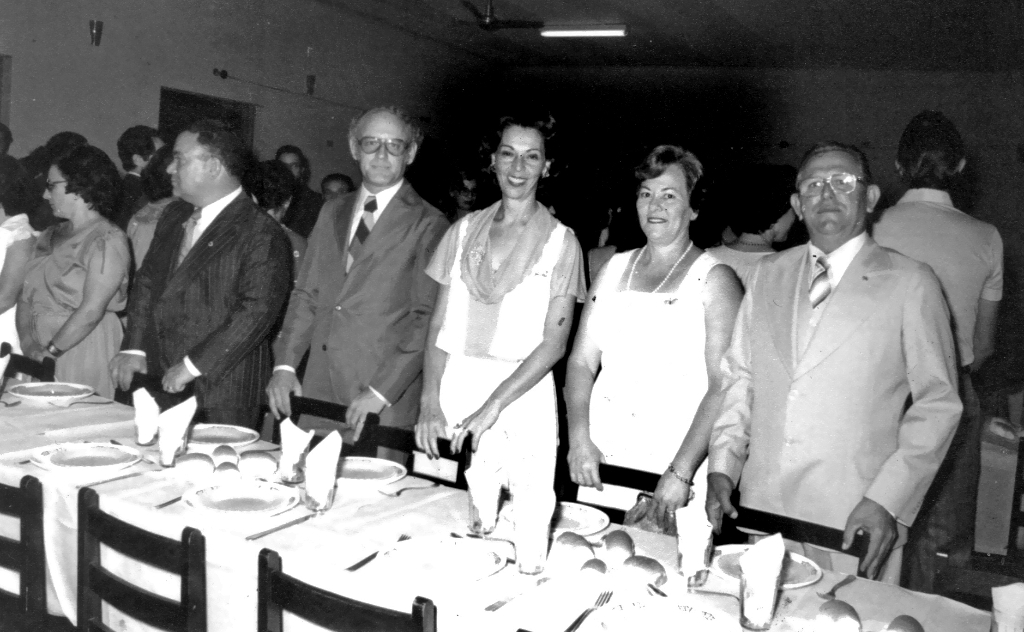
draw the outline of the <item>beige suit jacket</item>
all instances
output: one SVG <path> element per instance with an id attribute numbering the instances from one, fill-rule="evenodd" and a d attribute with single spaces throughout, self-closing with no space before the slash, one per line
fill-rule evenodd
<path id="1" fill-rule="evenodd" d="M 442 214 L 420 197 L 406 181 L 385 208 L 347 274 L 348 239 L 358 191 L 324 205 L 310 238 L 281 332 L 274 345 L 275 363 L 296 367 L 308 348 L 310 355 L 303 382 L 303 395 L 348 405 L 364 387 L 371 386 L 393 404 L 380 414 L 383 425 L 408 427 L 415 424 L 418 411 L 424 346 L 438 286 L 424 271 L 449 224 Z"/>
<path id="2" fill-rule="evenodd" d="M 950 318 L 937 280 L 928 267 L 868 240 L 835 288 L 803 353 L 796 349 L 800 326 L 810 315 L 808 246 L 800 246 L 768 257 L 758 265 L 740 309 L 732 343 L 724 361 L 727 369 L 723 407 L 713 429 L 709 451 L 709 471 L 723 473 L 739 483 L 742 505 L 841 529 L 862 496 L 884 505 L 902 524 L 911 525 L 950 442 L 961 412 Z"/>

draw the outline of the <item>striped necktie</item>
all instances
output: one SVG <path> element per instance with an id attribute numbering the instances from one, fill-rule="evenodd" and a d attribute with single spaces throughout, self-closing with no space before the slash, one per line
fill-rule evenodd
<path id="1" fill-rule="evenodd" d="M 825 256 L 821 256 L 816 259 L 814 267 L 815 273 L 809 289 L 809 297 L 812 309 L 816 308 L 830 295 L 832 288 L 828 275 L 829 265 Z"/>
<path id="2" fill-rule="evenodd" d="M 364 204 L 362 216 L 353 238 L 350 243 L 349 248 L 346 269 L 346 273 L 350 270 L 355 260 L 360 256 L 363 246 L 371 231 L 374 225 L 374 214 L 378 208 L 375 196 L 369 196 Z"/>
<path id="3" fill-rule="evenodd" d="M 185 223 L 183 224 L 184 232 L 179 253 L 178 264 L 179 267 L 192 247 L 194 242 L 195 232 L 196 227 L 201 215 L 201 209 L 196 209 Z"/>

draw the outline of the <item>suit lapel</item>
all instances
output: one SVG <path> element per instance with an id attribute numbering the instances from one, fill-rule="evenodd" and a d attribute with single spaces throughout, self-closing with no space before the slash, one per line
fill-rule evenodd
<path id="1" fill-rule="evenodd" d="M 411 191 L 411 185 L 405 182 L 383 211 L 363 245 L 358 257 L 354 259 L 350 273 L 356 270 L 362 262 L 378 250 L 382 243 L 386 243 L 389 237 L 394 231 L 402 229 L 408 223 L 404 212 L 410 205 L 407 197 Z M 350 225 L 355 213 L 349 215 L 349 223 L 345 230 L 350 231 Z M 344 255 L 347 261 L 347 243 Z"/>
<path id="2" fill-rule="evenodd" d="M 795 339 L 795 326 L 797 322 L 800 283 L 803 278 L 802 269 L 807 256 L 803 252 L 795 253 L 793 259 L 780 261 L 773 265 L 766 266 L 766 277 L 765 287 L 773 289 L 771 295 L 765 295 L 765 311 L 770 319 L 772 338 L 779 357 L 787 360 L 786 366 L 792 376 L 795 370 L 798 358 L 794 343 Z"/>
<path id="3" fill-rule="evenodd" d="M 254 211 L 253 204 L 244 192 L 231 202 L 201 234 L 180 265 L 172 271 L 167 290 L 171 291 L 193 276 L 195 270 L 202 270 L 208 265 L 210 260 L 224 245 L 232 243 L 238 224 Z M 184 230 L 180 225 L 176 232 L 179 246 L 175 252 L 179 252 Z"/>
<path id="4" fill-rule="evenodd" d="M 340 260 L 344 263 L 340 266 L 340 274 L 347 274 L 345 270 L 348 256 L 349 244 L 349 238 L 352 220 L 356 213 L 355 206 L 359 198 L 358 188 L 357 191 L 342 200 L 337 207 L 337 216 L 334 221 L 337 242 L 341 256 Z"/>
<path id="5" fill-rule="evenodd" d="M 838 348 L 878 310 L 878 301 L 889 265 L 889 259 L 885 252 L 869 239 L 851 263 L 829 301 L 815 330 L 812 334 L 806 351 L 800 359 L 794 379 L 800 377 L 822 362 Z"/>

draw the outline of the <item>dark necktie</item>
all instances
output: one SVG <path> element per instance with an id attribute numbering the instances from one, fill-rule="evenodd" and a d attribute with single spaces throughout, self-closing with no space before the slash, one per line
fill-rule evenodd
<path id="1" fill-rule="evenodd" d="M 832 288 L 828 275 L 829 265 L 825 257 L 821 256 L 816 259 L 814 268 L 815 274 L 810 287 L 809 294 L 810 303 L 813 310 L 820 304 L 830 295 Z"/>
<path id="2" fill-rule="evenodd" d="M 373 227 L 374 221 L 373 213 L 377 211 L 378 208 L 375 196 L 369 196 L 365 203 L 360 221 L 349 247 L 346 270 L 348 272 L 356 258 L 360 256 L 363 246 Z"/>
<path id="3" fill-rule="evenodd" d="M 183 261 L 192 247 L 194 239 L 194 235 L 197 224 L 201 215 L 201 209 L 196 209 L 186 222 L 183 225 L 184 229 L 184 233 L 179 253 L 177 265 L 180 266 Z"/>

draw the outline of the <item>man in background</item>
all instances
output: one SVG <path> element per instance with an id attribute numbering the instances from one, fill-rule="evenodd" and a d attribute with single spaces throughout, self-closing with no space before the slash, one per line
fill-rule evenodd
<path id="1" fill-rule="evenodd" d="M 118 155 L 125 173 L 123 181 L 121 198 L 115 216 L 110 219 L 124 231 L 133 214 L 149 201 L 145 196 L 141 180 L 141 172 L 147 166 L 155 151 L 164 145 L 156 129 L 142 125 L 137 125 L 129 128 L 120 136 L 117 142 Z"/>
<path id="2" fill-rule="evenodd" d="M 299 147 L 292 145 L 282 145 L 276 152 L 275 159 L 286 165 L 291 171 L 297 182 L 297 186 L 290 205 L 283 221 L 283 224 L 304 238 L 308 238 L 316 222 L 324 202 L 324 197 L 308 187 L 311 174 L 310 164 L 308 159 Z"/>

